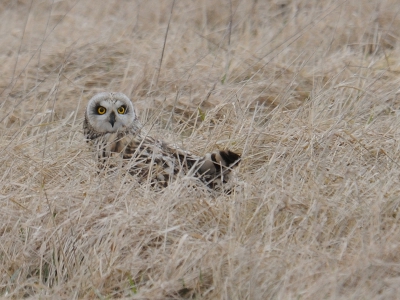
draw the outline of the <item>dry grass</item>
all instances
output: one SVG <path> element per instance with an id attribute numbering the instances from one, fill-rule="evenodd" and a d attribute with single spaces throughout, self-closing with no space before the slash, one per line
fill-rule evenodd
<path id="1" fill-rule="evenodd" d="M 399 117 L 400 27 L 400 4 L 397 0 L 349 1 L 324 0 L 214 1 L 170 1 L 65 1 L 7 0 L 0 4 L 1 47 L 0 112 L 0 200 L 0 296 L 16 298 L 27 297 L 45 299 L 101 298 L 166 299 L 395 299 L 400 295 L 400 232 L 398 208 L 400 201 L 400 121 Z M 177 182 L 160 193 L 140 185 L 133 178 L 119 174 L 98 174 L 91 154 L 83 141 L 82 126 L 83 110 L 89 98 L 99 91 L 121 91 L 130 96 L 151 133 L 198 153 L 228 147 L 243 154 L 243 161 L 237 173 L 237 189 L 233 195 L 213 195 L 199 187 L 195 193 L 187 179 Z"/>

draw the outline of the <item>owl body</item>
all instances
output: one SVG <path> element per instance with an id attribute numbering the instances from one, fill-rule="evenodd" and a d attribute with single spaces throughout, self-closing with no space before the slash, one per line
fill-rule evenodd
<path id="1" fill-rule="evenodd" d="M 240 162 L 240 156 L 232 151 L 226 150 L 209 153 L 202 157 L 189 152 L 151 137 L 145 132 L 137 119 L 133 105 L 129 98 L 121 93 L 101 93 L 96 95 L 90 100 L 86 110 L 83 126 L 86 139 L 91 145 L 101 166 L 113 166 L 115 160 L 123 161 L 125 166 L 128 166 L 129 172 L 143 180 L 147 180 L 158 186 L 165 186 L 177 177 L 186 175 L 196 177 L 213 189 L 228 181 L 230 170 Z"/>

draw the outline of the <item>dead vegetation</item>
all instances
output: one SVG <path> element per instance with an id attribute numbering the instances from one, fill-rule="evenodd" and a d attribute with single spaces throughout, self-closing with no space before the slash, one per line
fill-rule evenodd
<path id="1" fill-rule="evenodd" d="M 68 299 L 86 298 L 188 299 L 395 299 L 400 293 L 400 232 L 398 211 L 400 191 L 399 140 L 400 4 L 396 1 L 305 1 L 116 1 L 19 1 L 2 1 L 0 5 L 0 59 L 2 70 L 0 77 L 0 176 L 0 246 L 0 296 L 13 298 Z M 243 161 L 237 172 L 235 193 L 215 196 L 189 178 L 180 180 L 159 193 L 123 174 L 98 174 L 95 162 L 83 141 L 82 122 L 84 107 L 91 96 L 100 91 L 122 91 L 132 98 L 142 121 L 153 135 L 198 153 L 226 147 L 243 153 Z"/>

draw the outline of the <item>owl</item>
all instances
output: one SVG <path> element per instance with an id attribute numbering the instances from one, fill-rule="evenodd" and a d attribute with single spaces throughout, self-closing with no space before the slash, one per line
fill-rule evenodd
<path id="1" fill-rule="evenodd" d="M 87 106 L 83 126 L 85 138 L 94 151 L 101 168 L 119 165 L 115 161 L 122 162 L 129 172 L 143 180 L 148 180 L 154 185 L 164 187 L 180 176 L 192 176 L 197 178 L 209 187 L 215 189 L 223 188 L 228 179 L 232 168 L 238 165 L 240 161 L 240 155 L 228 150 L 220 150 L 200 156 L 195 155 L 176 146 L 168 144 L 161 140 L 155 139 L 148 135 L 143 129 L 138 119 L 133 105 L 130 99 L 122 93 L 104 92 L 92 97 Z"/>

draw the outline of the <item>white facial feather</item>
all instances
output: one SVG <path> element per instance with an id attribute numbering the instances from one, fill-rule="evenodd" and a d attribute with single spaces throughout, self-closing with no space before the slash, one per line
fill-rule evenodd
<path id="1" fill-rule="evenodd" d="M 112 133 L 129 128 L 136 119 L 136 116 L 132 102 L 127 96 L 121 93 L 113 93 L 106 92 L 100 93 L 92 97 L 87 106 L 86 113 L 88 120 L 94 130 L 100 133 Z M 102 107 L 106 110 L 104 114 L 99 114 L 99 107 Z M 121 107 L 125 109 L 124 113 L 118 112 Z"/>

